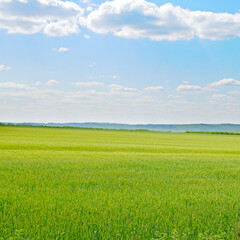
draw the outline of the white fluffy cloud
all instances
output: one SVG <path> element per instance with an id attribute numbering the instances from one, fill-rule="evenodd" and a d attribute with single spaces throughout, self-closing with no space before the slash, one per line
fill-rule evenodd
<path id="1" fill-rule="evenodd" d="M 7 71 L 11 69 L 11 67 L 7 66 L 2 64 L 1 66 L 0 64 L 0 71 L 7 70 Z"/>
<path id="2" fill-rule="evenodd" d="M 192 92 L 199 91 L 203 91 L 204 89 L 203 87 L 195 85 L 181 84 L 183 85 L 179 85 L 177 88 L 177 91 Z"/>
<path id="3" fill-rule="evenodd" d="M 209 86 L 215 87 L 224 86 L 240 86 L 240 82 L 239 80 L 235 80 L 235 79 L 230 78 L 228 79 L 223 79 L 219 81 L 213 83 Z"/>
<path id="4" fill-rule="evenodd" d="M 240 37 L 240 14 L 218 13 L 203 11 L 193 11 L 176 6 L 170 3 L 159 6 L 151 2 L 143 0 L 120 0 L 106 1 L 99 6 L 96 6 L 86 13 L 89 15 L 83 16 L 84 11 L 75 1 L 53 0 L 0 0 L 0 29 L 6 29 L 8 33 L 32 34 L 42 32 L 50 36 L 64 36 L 80 32 L 79 26 L 84 25 L 93 31 L 101 34 L 112 33 L 117 36 L 128 38 L 148 38 L 155 41 L 168 40 L 192 39 L 197 36 L 202 39 L 221 40 L 236 37 Z M 89 34 L 84 36 L 89 39 Z"/>
<path id="5" fill-rule="evenodd" d="M 146 38 L 157 41 L 166 40 L 171 41 L 185 39 L 192 39 L 196 37 L 203 39 L 220 40 L 236 37 L 240 37 L 240 13 L 233 14 L 227 13 L 218 13 L 203 11 L 193 11 L 176 6 L 170 3 L 159 6 L 151 2 L 144 0 L 121 0 L 105 1 L 100 6 L 89 4 L 86 8 L 86 14 L 84 17 L 84 10 L 75 1 L 53 0 L 0 0 L 0 29 L 6 29 L 8 33 L 34 34 L 40 32 L 50 36 L 65 36 L 80 32 L 80 25 L 84 25 L 93 31 L 100 34 L 112 33 L 117 36 L 128 38 Z M 85 38 L 89 38 L 89 35 L 84 35 Z"/>
<path id="6" fill-rule="evenodd" d="M 11 89 L 27 90 L 31 90 L 35 89 L 35 88 L 25 84 L 20 84 L 12 82 L 6 82 L 4 83 L 0 83 L 0 88 Z"/>
<path id="7" fill-rule="evenodd" d="M 104 34 L 112 32 L 116 36 L 128 38 L 147 38 L 158 41 L 165 40 L 193 39 L 195 36 L 204 39 L 221 40 L 240 36 L 240 14 L 218 13 L 199 11 L 191 11 L 187 9 L 184 9 L 179 6 L 175 6 L 170 3 L 162 5 L 160 7 L 153 3 L 142 0 L 114 0 L 102 3 L 99 8 L 91 12 L 88 16 L 86 22 L 87 27 L 97 33 Z"/>
<path id="8" fill-rule="evenodd" d="M 83 9 L 78 5 L 72 1 L 52 0 L 33 0 L 29 1 L 25 0 L 8 0 L 6 1 L 0 1 L 0 29 L 6 29 L 8 33 L 35 34 L 33 33 L 43 32 L 50 36 L 63 36 L 74 33 L 78 33 L 80 31 L 78 26 L 79 22 L 79 18 L 81 18 L 83 14 Z"/>
<path id="9" fill-rule="evenodd" d="M 151 87 L 147 87 L 143 89 L 146 91 L 157 91 L 162 90 L 165 88 L 161 86 L 153 86 Z"/>
<path id="10" fill-rule="evenodd" d="M 113 92 L 118 92 L 122 91 L 127 92 L 138 92 L 138 90 L 134 88 L 125 87 L 120 85 L 114 84 L 110 84 L 112 85 L 108 85 L 108 88 Z"/>
<path id="11" fill-rule="evenodd" d="M 51 86 L 52 85 L 56 85 L 60 83 L 56 80 L 49 80 L 47 83 L 47 85 Z"/>

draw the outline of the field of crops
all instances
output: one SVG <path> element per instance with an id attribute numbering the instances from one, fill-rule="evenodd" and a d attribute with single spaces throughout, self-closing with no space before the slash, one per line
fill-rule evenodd
<path id="1" fill-rule="evenodd" d="M 239 239 L 240 225 L 240 136 L 228 135 L 211 135 L 188 133 L 162 133 L 142 131 L 97 130 L 23 127 L 0 127 L 0 239 L 27 239 L 31 240 L 40 239 L 46 240 L 51 239 L 87 239 L 91 240 L 98 239 L 195 239 L 201 240 L 206 239 Z"/>

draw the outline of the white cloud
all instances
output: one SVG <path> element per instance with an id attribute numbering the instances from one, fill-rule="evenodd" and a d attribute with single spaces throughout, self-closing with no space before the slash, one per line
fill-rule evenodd
<path id="1" fill-rule="evenodd" d="M 158 95 L 153 96 L 135 88 L 128 87 L 114 84 L 106 85 L 99 90 L 93 89 L 79 89 L 75 87 L 71 90 L 45 89 L 43 83 L 41 88 L 34 88 L 28 85 L 9 82 L 0 84 L 0 99 L 3 104 L 0 105 L 3 121 L 15 121 L 58 122 L 59 120 L 64 122 L 81 121 L 119 122 L 144 123 L 142 122 L 151 123 L 177 123 L 210 122 L 214 123 L 219 122 L 239 122 L 240 111 L 239 108 L 239 100 L 238 96 L 232 97 L 228 94 L 214 94 L 211 96 L 202 96 L 198 98 L 193 98 L 186 101 L 181 100 L 181 96 L 168 95 L 163 97 Z"/>
<path id="2" fill-rule="evenodd" d="M 56 85 L 60 83 L 56 80 L 49 80 L 46 84 L 50 86 L 52 85 Z"/>
<path id="3" fill-rule="evenodd" d="M 91 87 L 104 86 L 104 84 L 100 82 L 76 82 L 73 84 L 79 87 Z"/>
<path id="4" fill-rule="evenodd" d="M 44 33 L 49 36 L 55 37 L 60 36 L 66 36 L 70 34 L 75 34 L 81 32 L 79 28 L 77 23 L 74 23 L 70 21 L 59 21 L 57 22 L 50 22 L 44 29 Z"/>
<path id="5" fill-rule="evenodd" d="M 181 96 L 170 94 L 169 93 L 168 98 L 174 98 L 172 99 L 176 98 L 179 98 Z"/>
<path id="6" fill-rule="evenodd" d="M 65 36 L 69 34 L 76 33 L 80 32 L 79 25 L 79 20 L 82 16 L 84 11 L 81 7 L 72 1 L 52 0 L 33 0 L 29 1 L 23 0 L 20 1 L 16 0 L 10 0 L 6 1 L 0 1 L 0 29 L 6 29 L 8 33 L 34 34 L 39 32 L 43 32 L 50 36 Z"/>
<path id="7" fill-rule="evenodd" d="M 236 98 L 225 94 L 214 94 L 211 96 L 211 100 L 213 101 L 214 104 L 214 102 L 219 103 L 217 102 L 231 103 L 235 102 Z"/>
<path id="8" fill-rule="evenodd" d="M 69 49 L 64 47 L 59 47 L 61 48 L 55 48 L 52 50 L 60 52 L 65 52 L 69 51 Z"/>
<path id="9" fill-rule="evenodd" d="M 225 99 L 229 97 L 230 96 L 228 96 L 224 94 L 213 94 L 212 97 L 214 99 Z"/>
<path id="10" fill-rule="evenodd" d="M 0 71 L 4 70 L 8 70 L 7 71 L 11 69 L 11 67 L 4 65 L 0 65 Z"/>
<path id="11" fill-rule="evenodd" d="M 147 87 L 143 89 L 146 91 L 159 91 L 164 89 L 164 87 L 160 86 L 153 86 L 151 87 Z"/>
<path id="12" fill-rule="evenodd" d="M 119 76 L 115 75 L 111 75 L 109 76 L 103 76 L 101 77 L 113 79 L 115 80 L 121 78 Z"/>
<path id="13" fill-rule="evenodd" d="M 91 68 L 96 66 L 96 62 L 92 62 L 91 64 L 87 64 L 89 65 L 87 66 Z"/>
<path id="14" fill-rule="evenodd" d="M 12 82 L 6 82 L 4 83 L 0 83 L 0 88 L 13 89 L 29 90 L 31 90 L 35 89 L 34 87 L 30 87 L 29 85 L 24 84 L 20 84 Z"/>
<path id="15" fill-rule="evenodd" d="M 166 40 L 171 41 L 185 39 L 192 39 L 196 37 L 203 39 L 220 40 L 232 38 L 236 37 L 240 37 L 240 13 L 230 14 L 232 13 L 216 13 L 208 11 L 192 11 L 169 3 L 158 6 L 154 3 L 143 0 L 121 0 L 105 1 L 99 6 L 95 4 L 89 4 L 87 0 L 81 0 L 82 3 L 88 3 L 86 10 L 88 15 L 84 16 L 84 10 L 75 1 L 53 0 L 0 0 L 0 29 L 5 29 L 9 33 L 33 34 L 41 32 L 50 36 L 66 36 L 70 34 L 76 34 L 80 32 L 80 25 L 86 26 L 93 31 L 101 34 L 112 33 L 117 36 L 128 38 L 146 38 L 157 41 Z"/>
<path id="16" fill-rule="evenodd" d="M 101 75 L 97 76 L 89 76 L 89 79 L 114 79 L 112 80 L 120 79 L 120 77 L 116 75 Z"/>
<path id="17" fill-rule="evenodd" d="M 117 36 L 128 38 L 147 38 L 158 41 L 165 40 L 169 40 L 171 41 L 185 39 L 193 39 L 194 37 L 198 37 L 202 39 L 221 40 L 240 36 L 240 14 L 217 13 L 202 11 L 191 11 L 187 9 L 184 9 L 179 6 L 175 6 L 170 3 L 159 6 L 153 3 L 142 0 L 115 0 L 102 3 L 99 8 L 91 12 L 86 19 L 86 25 L 93 31 L 101 34 L 112 33 Z"/>
<path id="18" fill-rule="evenodd" d="M 90 39 L 92 37 L 86 34 L 84 36 L 85 39 Z"/>
<path id="19" fill-rule="evenodd" d="M 227 86 L 240 86 L 240 81 L 230 78 L 228 79 L 223 79 L 219 81 L 215 82 L 210 85 L 212 87 Z"/>
<path id="20" fill-rule="evenodd" d="M 91 1 L 89 0 L 81 0 L 79 1 L 85 4 L 89 3 Z"/>
<path id="21" fill-rule="evenodd" d="M 112 85 L 108 85 L 108 88 L 113 92 L 118 92 L 122 91 L 127 92 L 138 92 L 140 91 L 134 88 L 125 87 L 120 85 L 114 84 L 110 84 Z"/>
<path id="22" fill-rule="evenodd" d="M 86 10 L 89 12 L 93 11 L 93 7 L 92 6 L 88 6 Z"/>
<path id="23" fill-rule="evenodd" d="M 180 85 L 177 87 L 177 91 L 181 91 L 190 92 L 195 91 L 193 92 L 198 91 L 203 91 L 204 89 L 205 88 L 195 85 L 189 85 L 183 84 L 185 85 Z"/>

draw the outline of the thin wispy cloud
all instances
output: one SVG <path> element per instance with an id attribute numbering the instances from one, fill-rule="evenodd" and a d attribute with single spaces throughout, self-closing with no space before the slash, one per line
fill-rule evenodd
<path id="1" fill-rule="evenodd" d="M 139 90 L 135 88 L 131 88 L 122 86 L 117 84 L 112 84 L 108 85 L 108 88 L 113 92 L 125 91 L 126 92 L 138 92 Z"/>
<path id="2" fill-rule="evenodd" d="M 84 34 L 84 38 L 87 39 L 91 39 L 91 36 L 87 34 Z"/>
<path id="3" fill-rule="evenodd" d="M 110 79 L 115 80 L 120 79 L 120 77 L 116 75 L 100 75 L 96 76 L 89 76 L 89 79 Z"/>
<path id="4" fill-rule="evenodd" d="M 73 83 L 75 86 L 82 87 L 93 87 L 104 86 L 104 84 L 100 82 L 77 82 Z"/>
<path id="5" fill-rule="evenodd" d="M 96 66 L 96 62 L 93 62 L 87 65 L 89 66 L 87 67 L 92 68 Z"/>
<path id="6" fill-rule="evenodd" d="M 0 83 L 0 88 L 7 89 L 13 89 L 28 90 L 32 90 L 36 88 L 30 86 L 26 84 L 21 84 L 13 82 L 3 82 L 5 83 Z"/>
<path id="7" fill-rule="evenodd" d="M 159 91 L 160 91 L 164 89 L 164 87 L 162 86 L 150 86 L 152 87 L 147 87 L 143 89 L 146 91 L 154 91 L 152 92 L 156 91 L 154 92 Z"/>
<path id="8" fill-rule="evenodd" d="M 1 66 L 0 64 L 0 71 L 6 70 L 7 71 L 11 70 L 11 67 L 7 66 L 2 64 Z"/>
<path id="9" fill-rule="evenodd" d="M 177 88 L 177 91 L 189 92 L 202 91 L 204 90 L 204 88 L 200 86 L 195 85 L 181 84 L 183 85 L 179 85 Z"/>
<path id="10" fill-rule="evenodd" d="M 61 47 L 57 48 L 53 48 L 53 51 L 64 52 L 65 52 L 69 51 L 69 48 L 64 47 Z"/>

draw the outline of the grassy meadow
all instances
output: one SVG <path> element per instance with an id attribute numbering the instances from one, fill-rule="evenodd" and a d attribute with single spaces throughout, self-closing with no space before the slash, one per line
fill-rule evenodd
<path id="1" fill-rule="evenodd" d="M 214 240 L 227 239 L 239 239 L 240 227 L 240 136 L 228 135 L 215 135 L 191 133 L 165 133 L 142 131 L 102 130 L 29 127 L 4 127 L 0 128 L 0 239 L 12 240 L 35 239 L 51 240 L 64 239 L 68 240 L 81 239 L 137 239 L 141 240 L 172 239 Z"/>

